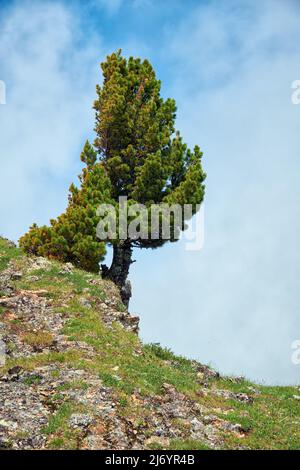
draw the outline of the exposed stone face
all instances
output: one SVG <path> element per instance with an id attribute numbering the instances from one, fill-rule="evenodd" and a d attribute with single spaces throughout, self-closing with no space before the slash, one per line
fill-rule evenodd
<path id="1" fill-rule="evenodd" d="M 250 396 L 244 393 L 235 393 L 228 390 L 215 390 L 215 392 L 214 393 L 219 396 L 221 396 L 227 399 L 232 399 L 242 403 L 246 403 L 251 404 L 253 403 L 253 398 Z"/>
<path id="2" fill-rule="evenodd" d="M 120 397 L 114 388 L 104 383 L 92 367 L 85 369 L 79 365 L 83 357 L 86 364 L 92 364 L 96 351 L 92 341 L 84 341 L 67 336 L 64 330 L 68 319 L 64 309 L 74 298 L 72 292 L 57 300 L 50 288 L 21 289 L 14 286 L 26 276 L 27 282 L 38 283 L 41 277 L 33 271 L 43 270 L 51 272 L 52 263 L 44 258 L 27 258 L 21 270 L 12 262 L 0 276 L 0 307 L 2 313 L 0 323 L 0 344 L 3 356 L 14 364 L 0 373 L 0 449 L 45 449 L 51 447 L 51 442 L 59 442 L 60 434 L 56 432 L 54 417 L 58 415 L 72 431 L 76 447 L 84 449 L 144 449 L 152 445 L 167 447 L 172 439 L 191 439 L 198 440 L 212 448 L 222 447 L 221 429 L 238 435 L 244 432 L 239 424 L 228 424 L 196 401 L 177 391 L 173 385 L 164 382 L 160 394 L 144 396 L 139 389 L 134 389 L 129 396 L 130 401 L 144 411 L 141 421 L 133 414 L 125 416 L 120 408 Z M 88 281 L 89 287 L 81 288 L 76 298 L 80 306 L 88 312 L 97 311 L 105 326 L 111 329 L 116 322 L 126 331 L 138 333 L 139 317 L 129 314 L 122 304 L 118 288 L 111 282 L 93 278 Z M 209 368 L 193 362 L 200 394 L 208 395 L 205 382 L 218 375 Z M 222 390 L 214 390 L 215 394 L 249 403 L 250 397 L 239 394 L 233 395 Z M 60 360 L 62 354 L 76 354 L 75 365 L 69 365 Z M 72 274 L 75 268 L 68 263 L 59 270 L 59 276 Z M 118 365 L 111 370 L 111 377 L 116 382 L 122 381 Z M 102 288 L 105 283 L 105 297 L 94 295 L 95 289 Z M 137 357 L 144 353 L 137 347 L 134 353 Z M 75 319 L 81 314 L 74 312 Z M 165 362 L 173 368 L 172 362 Z"/>
<path id="3" fill-rule="evenodd" d="M 74 428 L 87 429 L 94 422 L 94 418 L 91 415 L 87 414 L 79 413 L 76 413 L 72 414 L 69 420 L 69 423 L 72 428 Z"/>
<path id="4" fill-rule="evenodd" d="M 0 381 L 0 448 L 25 449 L 43 449 L 47 447 L 48 436 L 42 432 L 54 411 L 60 407 L 62 403 L 71 401 L 79 406 L 87 406 L 93 413 L 72 413 L 69 418 L 69 426 L 76 431 L 81 442 L 80 447 L 93 450 L 100 449 L 142 449 L 152 443 L 160 443 L 165 445 L 172 439 L 183 437 L 187 431 L 192 439 L 199 440 L 216 449 L 223 443 L 218 431 L 221 424 L 224 429 L 234 432 L 242 432 L 241 426 L 237 425 L 228 428 L 226 423 L 216 417 L 212 418 L 210 423 L 206 423 L 203 415 L 192 400 L 187 399 L 183 394 L 177 392 L 175 388 L 165 383 L 161 396 L 144 397 L 137 390 L 132 394 L 144 409 L 148 411 L 142 426 L 133 420 L 122 417 L 118 410 L 118 400 L 112 389 L 103 386 L 102 381 L 87 372 L 79 370 L 71 370 L 65 367 L 61 368 L 58 376 L 53 377 L 53 373 L 57 371 L 55 365 L 40 367 L 31 373 L 21 369 L 12 370 L 2 377 Z M 55 397 L 55 390 L 79 378 L 90 386 L 86 389 L 67 389 L 60 392 L 61 396 Z M 177 424 L 173 423 L 176 417 Z"/>
<path id="5" fill-rule="evenodd" d="M 59 403 L 52 403 L 51 399 L 57 388 L 72 380 L 85 380 L 88 384 L 88 391 L 70 390 L 61 393 L 65 399 L 75 401 L 78 405 L 95 406 L 95 416 L 107 416 L 107 410 L 114 410 L 113 393 L 103 386 L 101 380 L 82 370 L 69 370 L 64 367 L 59 374 L 59 378 L 53 378 L 52 373 L 58 369 L 54 366 L 38 367 L 31 373 L 18 366 L 12 368 L 0 376 L 0 448 L 25 449 L 44 449 L 48 438 L 42 432 Z M 38 257 L 28 259 L 24 265 L 24 272 L 18 271 L 13 261 L 0 275 L 0 307 L 3 312 L 0 324 L 1 367 L 8 359 L 31 358 L 37 354 L 48 354 L 75 350 L 84 353 L 85 357 L 93 357 L 94 351 L 93 347 L 84 342 L 70 340 L 62 332 L 67 319 L 57 306 L 46 289 L 30 290 L 15 289 L 14 282 L 21 280 L 23 276 L 28 275 L 27 280 L 34 282 L 40 281 L 37 275 L 28 276 L 33 271 L 42 269 L 48 271 L 52 265 L 49 260 Z M 139 318 L 131 315 L 126 311 L 120 310 L 121 299 L 117 288 L 108 282 L 106 292 L 110 294 L 103 300 L 99 298 L 92 298 L 88 288 L 79 300 L 82 306 L 89 309 L 92 303 L 96 304 L 103 322 L 108 326 L 118 321 L 125 330 L 138 332 Z M 95 424 L 95 417 L 82 413 L 72 413 L 68 424 L 80 433 L 84 433 Z M 25 342 L 28 332 L 38 337 L 50 332 L 54 339 L 44 344 L 33 344 Z M 72 273 L 74 267 L 68 262 L 58 274 L 62 275 Z M 120 423 L 116 423 L 115 440 L 117 442 Z M 92 278 L 90 286 L 97 286 L 98 281 Z M 124 448 L 128 445 L 127 439 L 123 438 Z M 106 440 L 103 447 L 108 447 Z M 94 438 L 90 436 L 91 443 Z"/>

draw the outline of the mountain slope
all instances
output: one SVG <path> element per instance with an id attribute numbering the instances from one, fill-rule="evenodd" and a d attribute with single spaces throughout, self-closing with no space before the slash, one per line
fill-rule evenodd
<path id="1" fill-rule="evenodd" d="M 61 264 L 41 258 L 28 258 L 9 241 L 0 238 L 0 335 L 1 339 L 0 400 L 0 448 L 13 449 L 142 449 L 150 448 L 179 449 L 263 448 L 268 449 L 300 449 L 300 393 L 298 387 L 269 387 L 254 385 L 244 379 L 221 377 L 208 367 L 175 355 L 157 345 L 143 345 L 138 337 L 138 317 L 131 316 L 124 307 L 115 285 L 96 276 L 76 269 L 71 264 Z"/>

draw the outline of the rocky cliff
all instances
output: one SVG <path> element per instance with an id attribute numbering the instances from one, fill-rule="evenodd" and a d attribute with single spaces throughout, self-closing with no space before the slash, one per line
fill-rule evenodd
<path id="1" fill-rule="evenodd" d="M 300 395 L 297 387 L 269 387 L 254 385 L 242 378 L 223 378 L 207 366 L 176 356 L 172 352 L 157 345 L 143 345 L 138 336 L 138 317 L 130 315 L 125 309 L 115 285 L 96 276 L 76 269 L 70 264 L 61 264 L 44 259 L 27 257 L 11 242 L 0 237 L 0 449 L 154 449 L 289 448 L 300 449 Z"/>

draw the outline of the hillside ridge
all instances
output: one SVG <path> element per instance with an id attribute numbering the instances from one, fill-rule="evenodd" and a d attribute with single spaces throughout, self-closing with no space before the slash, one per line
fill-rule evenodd
<path id="1" fill-rule="evenodd" d="M 138 336 L 139 318 L 129 313 L 122 303 L 118 288 L 110 281 L 76 268 L 70 263 L 65 264 L 38 257 L 28 257 L 10 241 L 0 237 L 0 449 L 255 449 L 300 449 L 300 393 L 298 387 L 270 387 L 254 384 L 243 378 L 223 377 L 209 367 L 176 355 L 156 344 L 143 345 Z"/>

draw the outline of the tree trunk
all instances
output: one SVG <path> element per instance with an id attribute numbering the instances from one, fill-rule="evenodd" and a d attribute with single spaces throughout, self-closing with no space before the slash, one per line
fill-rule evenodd
<path id="1" fill-rule="evenodd" d="M 120 292 L 122 301 L 126 307 L 128 307 L 131 294 L 131 288 L 130 281 L 127 280 L 128 275 L 130 266 L 133 263 L 132 258 L 132 252 L 133 250 L 130 242 L 125 241 L 117 245 L 113 245 L 113 258 L 111 266 L 109 269 L 105 265 L 101 265 L 103 277 L 111 280 L 120 288 Z"/>

